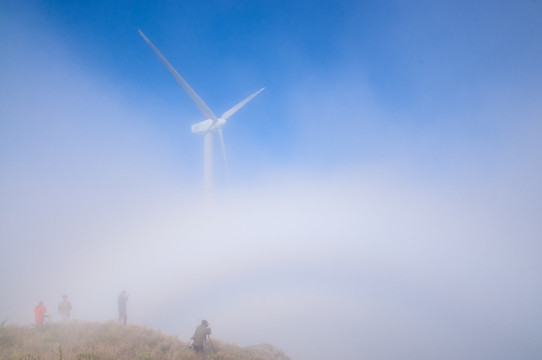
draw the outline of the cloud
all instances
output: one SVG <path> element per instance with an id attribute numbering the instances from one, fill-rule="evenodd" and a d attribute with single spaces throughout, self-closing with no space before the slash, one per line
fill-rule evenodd
<path id="1" fill-rule="evenodd" d="M 0 265 L 1 306 L 2 315 L 15 322 L 30 323 L 34 303 L 43 299 L 51 312 L 64 292 L 73 300 L 75 318 L 102 321 L 116 318 L 116 297 L 123 288 L 130 292 L 129 320 L 188 338 L 201 318 L 210 320 L 216 337 L 245 345 L 268 341 L 282 348 L 294 359 L 428 358 L 537 358 L 541 351 L 538 342 L 542 315 L 538 309 L 542 295 L 538 277 L 540 191 L 538 154 L 539 116 L 535 100 L 523 101 L 520 95 L 504 105 L 507 93 L 494 92 L 474 108 L 482 120 L 471 126 L 473 106 L 436 114 L 441 126 L 412 120 L 412 111 L 399 120 L 373 95 L 370 85 L 357 73 L 349 82 L 344 73 L 318 87 L 312 81 L 293 88 L 289 114 L 295 123 L 295 160 L 271 167 L 262 164 L 260 178 L 217 194 L 212 205 L 199 201 L 193 179 L 186 180 L 183 172 L 195 172 L 190 162 L 178 164 L 181 153 L 190 147 L 173 147 L 171 138 L 155 129 L 150 120 L 161 111 L 143 105 L 136 106 L 122 95 L 122 85 L 109 83 L 54 46 L 17 46 L 11 43 L 8 67 L 4 67 L 2 101 L 1 214 L 4 261 Z M 453 122 L 457 119 L 470 130 L 480 125 L 480 132 L 469 132 Z M 46 47 L 52 55 L 41 57 Z"/>

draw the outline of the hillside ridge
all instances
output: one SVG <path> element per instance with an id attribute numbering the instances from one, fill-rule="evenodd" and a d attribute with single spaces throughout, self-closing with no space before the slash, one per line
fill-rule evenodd
<path id="1" fill-rule="evenodd" d="M 40 327 L 32 326 L 8 325 L 0 328 L 0 360 L 15 359 L 23 360 L 54 359 L 103 360 L 193 360 L 200 359 L 184 342 L 174 336 L 165 334 L 159 331 L 136 325 L 123 326 L 114 321 L 102 323 L 72 321 L 65 323 L 57 323 L 47 324 Z M 213 338 L 211 343 L 207 342 L 205 347 L 208 360 L 291 360 L 281 350 L 270 344 L 263 344 L 243 347 Z"/>

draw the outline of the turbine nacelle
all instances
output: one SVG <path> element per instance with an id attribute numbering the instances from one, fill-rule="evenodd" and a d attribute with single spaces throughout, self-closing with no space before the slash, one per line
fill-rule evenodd
<path id="1" fill-rule="evenodd" d="M 226 120 L 222 118 L 219 118 L 215 123 L 212 119 L 208 119 L 197 123 L 192 125 L 191 128 L 192 133 L 199 134 L 203 134 L 212 132 L 216 131 L 224 126 L 226 122 Z"/>

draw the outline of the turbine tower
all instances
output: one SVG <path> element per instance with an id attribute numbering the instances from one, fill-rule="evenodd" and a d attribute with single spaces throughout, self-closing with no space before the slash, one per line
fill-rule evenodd
<path id="1" fill-rule="evenodd" d="M 193 101 L 204 116 L 206 116 L 208 119 L 192 125 L 191 128 L 192 133 L 200 134 L 204 136 L 204 190 L 206 194 L 210 194 L 212 187 L 212 173 L 213 135 L 217 131 L 227 173 L 228 171 L 227 159 L 226 155 L 222 130 L 227 120 L 247 103 L 265 88 L 262 88 L 246 98 L 227 111 L 219 118 L 213 112 L 160 52 L 145 35 L 141 30 L 138 30 L 139 33 L 156 54 Z"/>

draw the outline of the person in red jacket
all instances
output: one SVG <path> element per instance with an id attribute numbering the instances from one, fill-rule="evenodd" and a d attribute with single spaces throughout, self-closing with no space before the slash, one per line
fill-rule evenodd
<path id="1" fill-rule="evenodd" d="M 35 323 L 38 325 L 42 325 L 44 322 L 45 317 L 46 313 L 46 308 L 43 303 L 43 301 L 41 301 L 34 307 Z"/>

